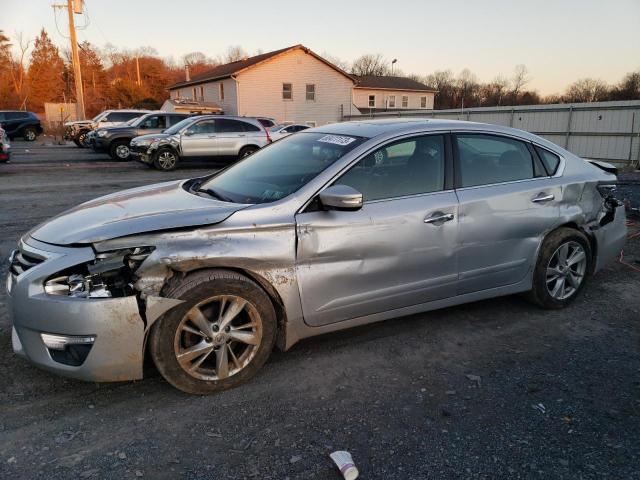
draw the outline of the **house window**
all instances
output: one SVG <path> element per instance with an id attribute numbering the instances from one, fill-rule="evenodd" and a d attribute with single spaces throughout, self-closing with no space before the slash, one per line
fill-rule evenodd
<path id="1" fill-rule="evenodd" d="M 306 100 L 309 101 L 315 101 L 315 84 L 307 84 L 306 87 Z"/>
<path id="2" fill-rule="evenodd" d="M 396 96 L 394 95 L 390 95 L 388 98 L 388 108 L 395 108 L 396 106 Z"/>
<path id="3" fill-rule="evenodd" d="M 219 96 L 220 100 L 224 100 L 225 97 L 223 96 L 225 95 L 224 88 L 224 84 L 221 82 L 219 85 Z"/>
<path id="4" fill-rule="evenodd" d="M 369 95 L 368 98 L 368 104 L 369 108 L 375 108 L 376 100 L 376 96 L 374 95 Z"/>
<path id="5" fill-rule="evenodd" d="M 427 108 L 427 98 L 426 96 L 422 96 L 421 98 L 420 96 L 420 107 L 423 108 Z"/>
<path id="6" fill-rule="evenodd" d="M 408 108 L 409 98 L 408 96 L 402 96 L 402 108 Z"/>
<path id="7" fill-rule="evenodd" d="M 196 87 L 193 87 L 192 90 L 192 97 L 194 101 L 197 100 Z"/>
<path id="8" fill-rule="evenodd" d="M 292 100 L 292 84 L 290 83 L 283 83 L 282 92 L 282 96 L 283 100 Z"/>
<path id="9" fill-rule="evenodd" d="M 204 101 L 204 90 L 203 86 L 200 86 L 200 100 L 203 101 Z"/>

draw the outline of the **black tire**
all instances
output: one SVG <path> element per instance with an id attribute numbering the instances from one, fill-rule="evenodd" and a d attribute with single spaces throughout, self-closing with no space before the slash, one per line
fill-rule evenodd
<path id="1" fill-rule="evenodd" d="M 23 137 L 25 141 L 35 141 L 37 138 L 37 130 L 31 127 L 26 127 L 28 128 L 25 128 L 23 133 Z"/>
<path id="2" fill-rule="evenodd" d="M 109 153 L 112 159 L 118 161 L 127 161 L 130 159 L 129 140 L 118 140 L 113 142 L 112 142 L 109 149 Z"/>
<path id="3" fill-rule="evenodd" d="M 550 233 L 543 241 L 533 275 L 533 287 L 527 296 L 529 300 L 546 309 L 558 309 L 563 308 L 575 300 L 584 286 L 587 276 L 591 271 L 592 253 L 590 244 L 585 234 L 575 229 L 563 227 Z M 553 296 L 547 283 L 554 280 L 549 280 L 547 270 L 554 255 L 565 244 L 572 245 L 577 244 L 581 246 L 584 252 L 585 258 L 585 262 L 582 275 L 580 277 L 580 282 L 577 288 L 573 288 L 573 292 L 566 298 L 560 299 Z"/>
<path id="4" fill-rule="evenodd" d="M 77 133 L 73 140 L 76 145 L 80 148 L 85 148 L 87 147 L 86 140 L 87 131 L 82 131 Z"/>
<path id="5" fill-rule="evenodd" d="M 149 341 L 149 348 L 153 361 L 163 377 L 176 388 L 190 394 L 209 394 L 238 386 L 251 379 L 267 360 L 275 344 L 277 324 L 276 315 L 270 298 L 255 282 L 236 272 L 216 269 L 198 271 L 183 278 L 169 283 L 163 292 L 163 296 L 181 299 L 185 302 L 172 309 L 156 321 L 151 330 Z M 243 367 L 223 379 L 208 379 L 196 378 L 201 366 L 196 367 L 196 374 L 188 373 L 180 364 L 177 357 L 185 331 L 180 329 L 188 313 L 211 298 L 220 295 L 239 297 L 247 301 L 247 308 L 259 314 L 261 322 L 261 335 L 259 343 L 252 348 L 252 355 Z M 216 360 L 221 348 L 230 348 L 224 343 L 213 351 L 213 358 L 207 357 L 210 361 Z M 213 322 L 220 322 L 219 312 L 210 313 Z M 199 339 L 199 344 L 206 342 L 210 343 L 214 340 L 210 338 L 206 340 Z M 242 313 L 236 317 L 241 322 L 247 321 L 239 318 Z M 242 348 L 244 344 L 236 342 L 236 345 Z M 217 362 L 214 375 L 218 375 Z"/>
<path id="6" fill-rule="evenodd" d="M 238 159 L 242 159 L 254 153 L 259 150 L 259 148 L 255 146 L 246 146 L 242 148 L 241 149 L 238 155 Z"/>
<path id="7" fill-rule="evenodd" d="M 170 148 L 161 148 L 154 154 L 153 159 L 153 164 L 156 169 L 163 171 L 170 171 L 175 169 L 179 160 L 179 158 L 176 152 Z"/>

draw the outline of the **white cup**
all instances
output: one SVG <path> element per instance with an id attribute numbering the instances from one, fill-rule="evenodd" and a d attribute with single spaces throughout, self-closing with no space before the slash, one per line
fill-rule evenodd
<path id="1" fill-rule="evenodd" d="M 339 469 L 345 479 L 346 480 L 354 480 L 358 478 L 359 473 L 353 461 L 352 457 L 350 453 L 346 451 L 337 451 L 330 454 L 330 456 Z"/>

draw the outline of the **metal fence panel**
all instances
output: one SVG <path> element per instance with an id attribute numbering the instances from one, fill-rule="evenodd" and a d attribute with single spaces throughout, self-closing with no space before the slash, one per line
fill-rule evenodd
<path id="1" fill-rule="evenodd" d="M 459 110 L 406 111 L 398 110 L 375 113 L 371 115 L 353 115 L 344 117 L 344 120 L 406 116 L 433 118 L 451 120 L 465 120 L 513 127 L 537 134 L 580 156 L 605 160 L 623 165 L 640 165 L 640 101 L 626 101 L 544 105 L 492 107 L 482 107 Z"/>

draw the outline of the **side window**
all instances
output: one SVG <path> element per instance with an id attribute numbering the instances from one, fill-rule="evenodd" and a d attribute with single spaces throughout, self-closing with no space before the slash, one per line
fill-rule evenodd
<path id="1" fill-rule="evenodd" d="M 143 121 L 142 126 L 144 128 L 149 129 L 164 128 L 164 117 L 163 117 L 155 115 L 147 118 Z M 162 126 L 160 126 L 160 121 L 162 121 Z"/>
<path id="2" fill-rule="evenodd" d="M 187 118 L 187 116 L 177 115 L 169 115 L 168 118 L 169 125 L 173 125 Z"/>
<path id="3" fill-rule="evenodd" d="M 533 178 L 538 175 L 532 155 L 524 142 L 504 137 L 481 134 L 458 134 L 456 138 L 460 167 L 460 179 L 462 187 L 466 187 L 506 182 Z"/>
<path id="4" fill-rule="evenodd" d="M 374 95 L 369 95 L 368 98 L 368 107 L 373 108 L 375 108 L 376 104 L 376 96 Z"/>
<path id="5" fill-rule="evenodd" d="M 386 146 L 368 155 L 360 161 L 334 183 L 351 186 L 362 193 L 365 201 L 377 200 L 440 191 L 444 189 L 445 169 L 445 154 L 444 137 L 440 135 L 428 135 L 400 141 Z"/>
<path id="6" fill-rule="evenodd" d="M 556 172 L 560 162 L 560 158 L 555 154 L 541 147 L 535 146 L 536 151 L 543 163 L 549 175 L 554 175 Z"/>
<path id="7" fill-rule="evenodd" d="M 204 120 L 193 125 L 189 127 L 188 131 L 195 135 L 200 134 L 205 134 L 216 133 L 216 129 L 215 120 Z"/>
<path id="8" fill-rule="evenodd" d="M 216 120 L 216 129 L 217 133 L 237 133 L 246 131 L 245 128 L 245 123 L 237 120 L 225 119 Z"/>
<path id="9" fill-rule="evenodd" d="M 258 126 L 245 122 L 243 122 L 243 125 L 246 132 L 260 132 L 261 130 Z"/>
<path id="10" fill-rule="evenodd" d="M 102 120 L 109 122 L 125 122 L 134 118 L 138 117 L 142 115 L 142 113 L 136 112 L 113 112 L 108 114 L 108 116 Z"/>

